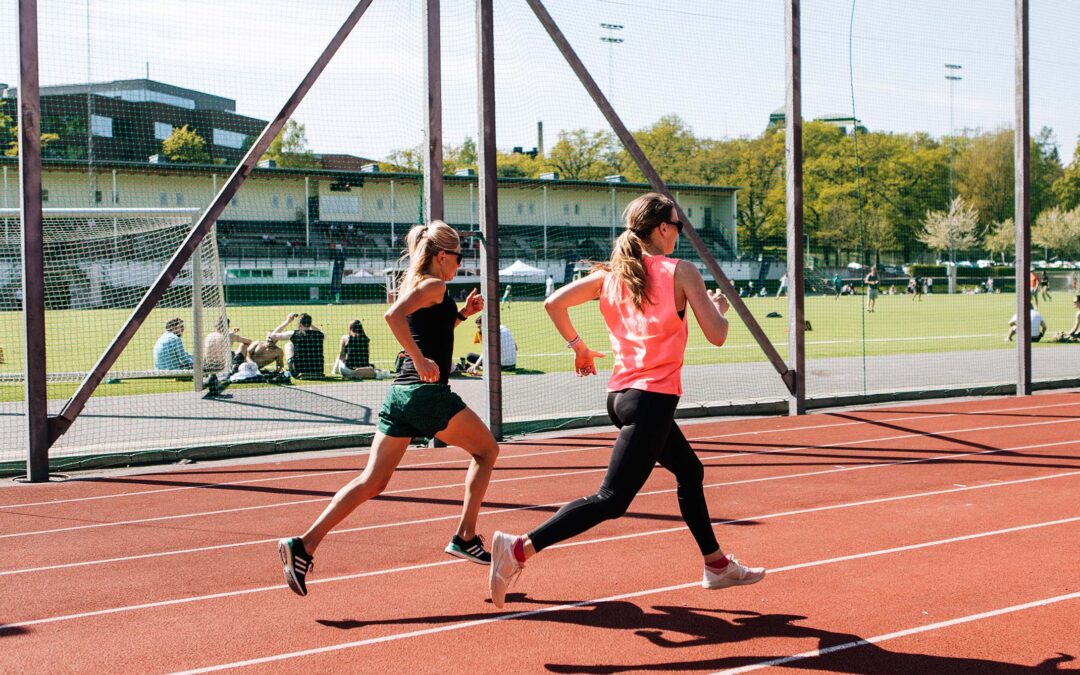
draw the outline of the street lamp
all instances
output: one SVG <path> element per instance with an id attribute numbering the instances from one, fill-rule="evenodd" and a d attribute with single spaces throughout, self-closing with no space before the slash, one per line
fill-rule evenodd
<path id="1" fill-rule="evenodd" d="M 605 36 L 601 36 L 599 40 L 609 44 L 609 79 L 607 96 L 609 100 L 613 99 L 614 92 L 613 87 L 613 65 L 614 45 L 623 43 L 624 39 L 616 37 L 616 32 L 624 29 L 624 26 L 620 24 L 602 23 L 599 25 L 609 33 Z"/>
<path id="2" fill-rule="evenodd" d="M 945 66 L 946 70 L 945 79 L 949 81 L 949 108 L 950 116 L 949 123 L 950 143 L 949 186 L 949 192 L 950 204 L 953 198 L 953 181 L 955 154 L 955 139 L 953 111 L 954 91 L 954 82 L 963 80 L 958 71 L 962 69 L 962 65 L 946 63 Z"/>

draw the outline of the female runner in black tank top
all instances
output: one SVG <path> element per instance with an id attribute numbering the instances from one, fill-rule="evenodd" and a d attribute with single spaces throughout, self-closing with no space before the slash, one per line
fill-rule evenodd
<path id="1" fill-rule="evenodd" d="M 498 453 L 498 446 L 489 429 L 447 386 L 455 325 L 483 309 L 483 300 L 474 289 L 460 312 L 446 290 L 446 282 L 454 278 L 462 262 L 458 232 L 439 220 L 414 227 L 406 237 L 410 261 L 398 298 L 384 317 L 407 356 L 379 414 L 379 423 L 364 473 L 343 487 L 304 535 L 280 540 L 279 547 L 287 583 L 298 595 L 307 595 L 305 576 L 311 568 L 312 556 L 324 536 L 361 504 L 384 490 L 414 436 L 434 435 L 447 444 L 464 448 L 473 457 L 466 478 L 463 511 L 455 534 L 445 549 L 449 554 L 481 564 L 490 564 L 490 557 L 475 529 L 477 517 Z"/>

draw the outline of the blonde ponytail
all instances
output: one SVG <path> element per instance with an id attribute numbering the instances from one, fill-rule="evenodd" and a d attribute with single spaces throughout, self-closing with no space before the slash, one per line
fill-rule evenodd
<path id="1" fill-rule="evenodd" d="M 409 258 L 409 266 L 401 285 L 401 293 L 406 292 L 416 287 L 428 271 L 433 258 L 442 250 L 456 250 L 460 244 L 458 232 L 441 220 L 436 220 L 428 224 L 419 224 L 410 229 L 405 238 L 406 249 L 401 259 Z"/>

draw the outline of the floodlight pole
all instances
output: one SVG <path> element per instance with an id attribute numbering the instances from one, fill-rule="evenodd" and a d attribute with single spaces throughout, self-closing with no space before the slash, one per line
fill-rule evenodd
<path id="1" fill-rule="evenodd" d="M 423 202 L 424 206 L 423 218 L 425 223 L 444 219 L 444 175 L 442 117 L 441 39 L 440 0 L 426 0 L 425 8 L 426 26 L 426 45 L 425 76 L 427 88 L 427 114 L 425 128 L 425 137 Z"/>
<path id="2" fill-rule="evenodd" d="M 1029 0 L 1015 0 L 1015 125 L 1014 137 L 1015 193 L 1014 211 L 1016 248 L 1015 272 L 1016 302 L 1017 380 L 1016 395 L 1023 396 L 1032 394 L 1032 367 L 1030 315 L 1031 295 L 1029 274 L 1031 263 L 1030 185 L 1029 30 Z"/>
<path id="3" fill-rule="evenodd" d="M 95 366 L 57 416 L 49 420 L 51 440 L 57 438 L 67 430 L 81 412 L 89 398 L 135 334 L 244 182 L 256 167 L 258 161 L 294 112 L 370 5 L 373 0 L 358 0 L 357 4 L 275 117 L 264 129 L 202 215 L 106 350 Z"/>
<path id="4" fill-rule="evenodd" d="M 641 171 L 655 191 L 675 200 L 668 188 L 617 114 L 540 0 L 526 0 L 549 35 Z M 795 392 L 795 371 L 789 369 L 718 264 L 709 252 L 704 242 L 677 201 L 676 210 L 681 221 L 685 224 L 684 235 L 689 239 L 727 298 L 761 348 L 767 358 L 780 375 L 791 394 Z"/>
<path id="5" fill-rule="evenodd" d="M 498 222 L 494 67 L 493 0 L 477 0 L 476 6 L 478 58 L 477 65 L 479 124 L 478 167 L 479 219 L 483 240 L 481 264 L 485 302 L 483 358 L 485 366 L 483 372 L 488 395 L 487 423 L 497 441 L 503 438 L 501 358 L 499 284 L 499 226 Z"/>
<path id="6" fill-rule="evenodd" d="M 803 215 L 803 167 L 801 97 L 801 35 L 800 0 L 789 0 L 785 3 L 786 73 L 786 131 L 785 135 L 786 185 L 788 312 L 789 317 L 788 344 L 789 365 L 794 372 L 794 388 L 789 399 L 789 415 L 805 414 L 805 345 Z"/>
<path id="7" fill-rule="evenodd" d="M 27 426 L 27 477 L 30 482 L 47 482 L 49 475 L 48 450 L 52 443 L 49 432 L 45 327 L 45 271 L 43 249 L 42 174 L 41 164 L 38 23 L 37 0 L 19 0 L 19 15 L 20 81 L 18 91 L 19 158 L 21 199 L 22 251 L 23 262 L 22 273 L 25 363 L 24 367 Z"/>

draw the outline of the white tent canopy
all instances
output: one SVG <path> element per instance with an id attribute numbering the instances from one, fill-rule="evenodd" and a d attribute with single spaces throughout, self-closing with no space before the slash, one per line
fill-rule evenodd
<path id="1" fill-rule="evenodd" d="M 541 283 L 545 282 L 548 274 L 545 270 L 530 265 L 520 260 L 515 260 L 515 262 L 503 269 L 499 271 L 500 281 L 531 283 Z"/>

